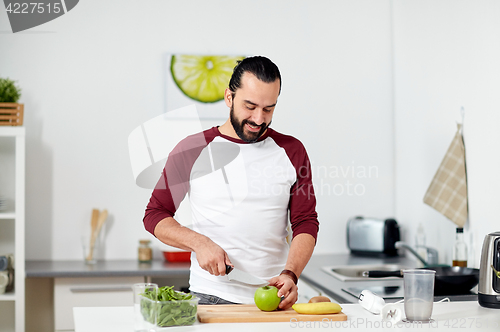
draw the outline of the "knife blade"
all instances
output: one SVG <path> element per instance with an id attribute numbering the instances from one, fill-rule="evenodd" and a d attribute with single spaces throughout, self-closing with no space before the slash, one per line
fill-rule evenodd
<path id="1" fill-rule="evenodd" d="M 232 281 L 236 281 L 247 284 L 252 285 L 261 286 L 268 285 L 268 282 L 262 279 L 256 277 L 248 273 L 233 267 L 226 265 L 226 273 L 228 277 L 228 280 Z"/>

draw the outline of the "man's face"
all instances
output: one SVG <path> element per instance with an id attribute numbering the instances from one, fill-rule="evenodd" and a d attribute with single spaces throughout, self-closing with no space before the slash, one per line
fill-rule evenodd
<path id="1" fill-rule="evenodd" d="M 230 108 L 230 117 L 231 123 L 235 131 L 239 138 L 246 142 L 254 142 L 265 133 L 266 129 L 270 125 L 279 94 L 280 84 L 279 80 L 269 83 L 262 82 L 254 75 L 248 72 L 243 74 L 241 81 L 241 86 L 234 94 L 227 88 L 225 97 L 226 103 Z"/>

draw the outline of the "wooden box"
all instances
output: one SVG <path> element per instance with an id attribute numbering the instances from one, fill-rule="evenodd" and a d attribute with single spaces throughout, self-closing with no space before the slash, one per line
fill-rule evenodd
<path id="1" fill-rule="evenodd" d="M 12 103 L 0 103 L 0 126 L 20 126 L 23 124 L 23 120 L 24 104 Z"/>

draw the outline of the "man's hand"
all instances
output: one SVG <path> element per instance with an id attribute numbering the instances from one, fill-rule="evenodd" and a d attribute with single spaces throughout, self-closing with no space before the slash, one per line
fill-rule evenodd
<path id="1" fill-rule="evenodd" d="M 209 238 L 188 228 L 181 225 L 171 216 L 160 221 L 155 228 L 154 235 L 161 241 L 169 245 L 179 248 L 195 252 L 199 264 L 201 268 L 216 276 L 225 276 L 226 264 L 234 267 L 228 257 L 226 252 Z"/>
<path id="2" fill-rule="evenodd" d="M 226 266 L 227 265 L 233 266 L 228 257 L 227 253 L 218 245 L 208 238 L 206 239 L 195 251 L 197 260 L 201 268 L 207 271 L 211 274 L 217 276 L 225 276 Z"/>
<path id="3" fill-rule="evenodd" d="M 278 297 L 285 296 L 283 300 L 279 305 L 279 309 L 288 309 L 297 301 L 298 297 L 298 288 L 290 277 L 286 275 L 281 275 L 274 277 L 269 280 L 269 284 L 278 288 Z"/>

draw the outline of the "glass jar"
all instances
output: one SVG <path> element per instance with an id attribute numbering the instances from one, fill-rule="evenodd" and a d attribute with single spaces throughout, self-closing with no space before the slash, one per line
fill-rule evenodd
<path id="1" fill-rule="evenodd" d="M 152 249 L 150 246 L 150 240 L 140 240 L 139 242 L 138 255 L 139 262 L 144 263 L 148 263 L 152 262 Z"/>

